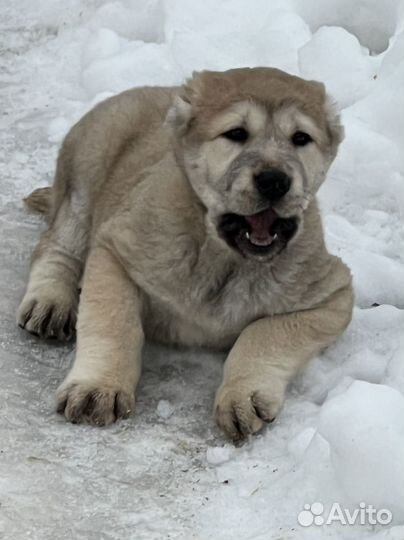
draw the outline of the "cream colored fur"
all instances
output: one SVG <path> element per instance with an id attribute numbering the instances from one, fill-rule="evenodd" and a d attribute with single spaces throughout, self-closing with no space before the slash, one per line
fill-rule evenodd
<path id="1" fill-rule="evenodd" d="M 342 128 L 326 97 L 323 86 L 267 68 L 197 73 L 184 87 L 133 89 L 100 104 L 76 124 L 67 136 L 60 151 L 53 190 L 34 194 L 28 203 L 41 211 L 47 209 L 49 225 L 34 253 L 29 282 L 17 316 L 19 325 L 43 337 L 69 338 L 73 333 L 78 309 L 76 362 L 57 392 L 58 408 L 70 421 L 106 425 L 134 410 L 136 386 L 140 377 L 142 348 L 145 337 L 166 343 L 230 349 L 215 402 L 216 422 L 235 441 L 255 432 L 279 413 L 288 382 L 309 360 L 337 338 L 350 321 L 353 303 L 350 272 L 340 259 L 327 253 L 315 197 L 342 139 Z M 284 168 L 293 179 L 291 190 L 274 208 L 281 217 L 298 216 L 299 231 L 284 250 L 269 257 L 246 257 L 233 249 L 217 234 L 216 223 L 222 213 L 253 214 L 263 208 L 251 178 L 266 164 Z M 220 134 L 241 124 L 247 127 L 251 135 L 247 146 L 234 144 Z M 290 147 L 290 135 L 298 129 L 310 132 L 315 142 L 300 149 Z M 79 299 L 79 283 L 82 278 L 82 291 Z"/>

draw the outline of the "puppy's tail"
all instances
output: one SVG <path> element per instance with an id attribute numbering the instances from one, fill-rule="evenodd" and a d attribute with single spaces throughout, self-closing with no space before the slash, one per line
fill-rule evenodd
<path id="1" fill-rule="evenodd" d="M 47 218 L 50 212 L 52 203 L 52 190 L 49 186 L 45 188 L 40 188 L 35 190 L 27 197 L 23 199 L 24 203 L 28 209 L 38 213 L 44 214 Z"/>

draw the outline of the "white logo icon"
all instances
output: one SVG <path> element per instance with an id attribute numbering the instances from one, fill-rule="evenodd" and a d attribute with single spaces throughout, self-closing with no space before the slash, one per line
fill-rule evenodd
<path id="1" fill-rule="evenodd" d="M 304 510 L 300 512 L 297 519 L 299 524 L 304 527 L 308 527 L 314 524 L 320 526 L 324 524 L 324 519 L 321 514 L 324 512 L 324 508 L 323 504 L 319 502 L 317 502 L 310 504 L 304 504 Z"/>

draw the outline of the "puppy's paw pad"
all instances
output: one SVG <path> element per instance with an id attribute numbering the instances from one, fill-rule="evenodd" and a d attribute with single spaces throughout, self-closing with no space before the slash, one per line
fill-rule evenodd
<path id="1" fill-rule="evenodd" d="M 215 415 L 217 423 L 227 436 L 237 443 L 245 439 L 248 435 L 256 433 L 261 430 L 266 423 L 271 423 L 275 418 L 279 411 L 283 400 L 283 396 L 272 394 L 267 389 L 263 390 L 257 390 L 228 385 L 223 385 L 217 392 L 215 403 Z"/>
<path id="2" fill-rule="evenodd" d="M 77 294 L 71 294 L 59 295 L 56 290 L 54 295 L 51 291 L 47 291 L 46 294 L 40 294 L 26 295 L 23 300 L 17 312 L 17 323 L 20 327 L 37 336 L 43 338 L 55 338 L 64 341 L 74 337 L 77 315 L 77 305 L 78 303 Z"/>
<path id="3" fill-rule="evenodd" d="M 76 382 L 72 382 L 67 384 L 64 383 L 57 391 L 57 412 L 64 415 L 69 422 L 76 423 L 85 423 L 97 426 L 104 426 L 109 425 L 121 418 L 126 418 L 130 415 L 134 408 L 134 393 L 129 392 L 118 388 L 88 383 Z"/>

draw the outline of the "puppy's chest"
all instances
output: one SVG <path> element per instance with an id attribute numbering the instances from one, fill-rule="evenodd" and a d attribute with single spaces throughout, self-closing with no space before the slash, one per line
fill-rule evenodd
<path id="1" fill-rule="evenodd" d="M 248 314 L 257 310 L 267 303 L 270 294 L 265 286 L 259 279 L 255 279 L 236 267 L 230 265 L 212 274 L 208 273 L 204 276 L 194 276 L 190 283 L 190 295 L 200 309 L 205 310 L 211 315 L 217 314 L 220 317 L 226 317 L 230 315 L 236 317 L 242 313 Z"/>
<path id="2" fill-rule="evenodd" d="M 151 323 L 153 337 L 159 340 L 182 343 L 188 345 L 228 346 L 232 344 L 244 328 L 253 321 L 263 316 L 284 311 L 277 288 L 264 273 L 254 272 L 250 274 L 237 266 L 229 264 L 214 272 L 209 267 L 196 269 L 186 277 L 178 280 L 178 288 L 174 291 L 166 290 L 164 294 L 150 298 L 150 307 L 153 314 L 148 318 Z"/>

